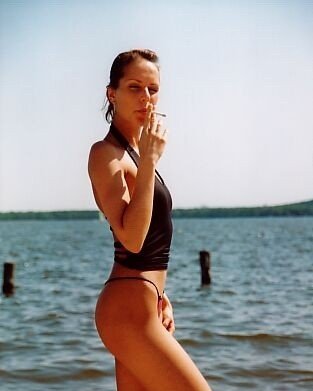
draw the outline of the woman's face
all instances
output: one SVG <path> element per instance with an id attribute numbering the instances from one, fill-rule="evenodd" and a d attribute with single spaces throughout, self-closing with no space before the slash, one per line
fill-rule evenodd
<path id="1" fill-rule="evenodd" d="M 114 89 L 110 87 L 108 89 L 108 94 L 110 102 L 114 104 L 115 109 L 114 116 L 114 120 L 119 120 L 134 126 L 142 126 L 146 115 L 148 103 L 152 103 L 155 107 L 158 100 L 158 93 L 160 85 L 159 70 L 155 64 L 145 59 L 139 58 L 134 61 L 124 69 L 124 76 L 120 79 L 118 88 Z"/>

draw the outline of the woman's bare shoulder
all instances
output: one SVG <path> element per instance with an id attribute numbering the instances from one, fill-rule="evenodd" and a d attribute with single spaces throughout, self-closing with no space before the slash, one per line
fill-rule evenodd
<path id="1" fill-rule="evenodd" d="M 122 162 L 124 154 L 124 150 L 120 146 L 113 143 L 109 139 L 105 139 L 96 142 L 91 146 L 89 156 L 89 160 L 88 165 L 90 169 L 94 168 L 100 165 L 102 169 L 108 166 L 120 166 L 121 169 L 123 164 Z"/>
<path id="2" fill-rule="evenodd" d="M 114 144 L 110 141 L 106 139 L 104 139 L 94 143 L 91 147 L 89 156 L 90 158 L 94 158 L 109 159 L 116 158 L 122 155 L 122 149 L 118 146 Z"/>

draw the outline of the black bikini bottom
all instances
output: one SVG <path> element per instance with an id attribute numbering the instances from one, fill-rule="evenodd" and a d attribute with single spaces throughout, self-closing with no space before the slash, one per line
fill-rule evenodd
<path id="1" fill-rule="evenodd" d="M 121 280 L 139 280 L 148 282 L 152 284 L 155 288 L 157 293 L 158 299 L 157 308 L 159 317 L 162 311 L 162 303 L 163 297 L 161 296 L 159 291 L 158 288 L 154 282 L 150 280 L 143 277 L 114 277 L 107 280 L 104 285 L 105 285 L 108 283 Z"/>

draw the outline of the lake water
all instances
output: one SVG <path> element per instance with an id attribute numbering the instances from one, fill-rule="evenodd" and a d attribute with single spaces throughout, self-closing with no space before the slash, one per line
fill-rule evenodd
<path id="1" fill-rule="evenodd" d="M 245 390 L 276 391 L 313 390 L 313 218 L 305 217 L 289 218 L 201 219 L 174 219 L 174 239 L 166 290 L 174 306 L 176 325 L 176 337 L 192 357 L 212 387 L 214 391 L 234 391 Z M 94 326 L 93 312 L 97 296 L 108 274 L 112 260 L 112 240 L 106 224 L 98 221 L 11 221 L 0 223 L 0 262 L 11 261 L 16 263 L 15 282 L 17 287 L 15 295 L 9 298 L 0 296 L 0 391 L 15 391 L 63 390 L 70 391 L 114 391 L 115 387 L 113 359 L 101 344 Z M 201 289 L 198 254 L 201 249 L 210 250 L 212 259 L 212 285 Z"/>

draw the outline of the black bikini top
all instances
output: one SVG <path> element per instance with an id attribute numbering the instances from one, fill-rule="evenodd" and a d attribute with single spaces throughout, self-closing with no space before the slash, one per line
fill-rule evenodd
<path id="1" fill-rule="evenodd" d="M 167 269 L 168 265 L 173 228 L 171 216 L 172 204 L 171 196 L 160 174 L 156 171 L 156 177 L 154 189 L 153 206 L 152 215 L 149 229 L 141 250 L 139 253 L 133 253 L 126 249 L 118 240 L 112 229 L 114 240 L 114 244 L 115 250 L 114 257 L 114 261 L 128 268 L 146 271 L 151 270 L 162 270 Z M 137 167 L 138 167 L 140 157 L 137 153 L 131 146 L 119 130 L 111 123 L 110 132 L 119 143 L 127 152 Z"/>

